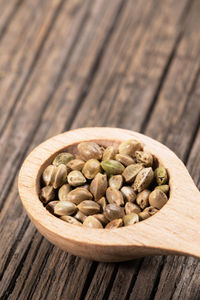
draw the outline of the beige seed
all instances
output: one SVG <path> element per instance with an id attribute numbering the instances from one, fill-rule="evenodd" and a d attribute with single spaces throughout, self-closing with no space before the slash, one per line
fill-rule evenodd
<path id="1" fill-rule="evenodd" d="M 138 222 L 139 222 L 139 218 L 137 214 L 135 213 L 133 213 L 129 215 L 125 215 L 123 218 L 124 226 L 127 226 L 132 225 Z"/>
<path id="2" fill-rule="evenodd" d="M 129 156 L 133 157 L 135 156 L 135 152 L 141 150 L 142 150 L 142 145 L 136 140 L 129 140 L 125 141 L 119 145 L 119 152 L 120 154 L 131 155 Z"/>
<path id="3" fill-rule="evenodd" d="M 82 172 L 87 179 L 93 179 L 96 175 L 98 173 L 101 171 L 101 166 L 99 161 L 95 159 L 91 159 L 87 161 L 84 166 Z"/>
<path id="4" fill-rule="evenodd" d="M 132 183 L 135 179 L 137 175 L 144 167 L 142 164 L 134 164 L 127 166 L 123 172 L 122 175 L 127 183 Z"/>
<path id="5" fill-rule="evenodd" d="M 150 215 L 151 216 L 158 212 L 158 209 L 154 208 L 156 207 L 150 206 L 148 208 L 147 206 L 144 210 L 144 212 L 148 212 Z"/>
<path id="6" fill-rule="evenodd" d="M 133 203 L 129 202 L 127 202 L 125 206 L 125 213 L 128 215 L 134 213 L 139 214 L 141 211 L 140 207 L 137 205 Z"/>
<path id="7" fill-rule="evenodd" d="M 47 204 L 46 209 L 52 214 L 54 214 L 54 209 L 56 205 L 59 201 L 57 200 L 53 201 L 52 201 Z"/>
<path id="8" fill-rule="evenodd" d="M 123 218 L 124 214 L 125 214 L 124 212 L 124 208 L 121 207 L 115 204 L 108 204 L 105 208 L 104 210 L 104 214 L 106 218 L 110 221 L 114 220 L 115 219 Z"/>
<path id="9" fill-rule="evenodd" d="M 141 192 L 137 194 L 136 201 L 139 206 L 143 209 L 149 205 L 149 196 L 151 192 L 150 190 L 146 189 Z"/>
<path id="10" fill-rule="evenodd" d="M 79 159 L 74 159 L 72 160 L 67 163 L 67 167 L 69 167 L 69 169 L 74 170 L 81 171 L 83 169 L 85 162 L 83 160 Z"/>
<path id="11" fill-rule="evenodd" d="M 122 193 L 118 190 L 114 188 L 110 187 L 108 189 L 107 187 L 106 194 L 107 201 L 111 204 L 118 204 L 116 205 L 120 206 L 124 205 L 124 201 Z"/>
<path id="12" fill-rule="evenodd" d="M 130 156 L 125 154 L 116 154 L 115 159 L 119 162 L 123 164 L 125 166 L 132 165 L 130 164 L 135 164 L 135 163 L 134 159 Z"/>
<path id="13" fill-rule="evenodd" d="M 116 219 L 111 221 L 107 224 L 105 228 L 107 229 L 111 229 L 118 228 L 123 226 L 123 221 L 120 217 L 120 219 Z"/>
<path id="14" fill-rule="evenodd" d="M 59 154 L 54 158 L 54 159 L 52 164 L 56 166 L 60 165 L 61 164 L 67 165 L 67 163 L 73 159 L 74 159 L 74 156 L 70 153 L 64 152 Z"/>
<path id="15" fill-rule="evenodd" d="M 104 151 L 102 161 L 114 159 L 115 158 L 115 154 L 116 152 L 113 146 L 108 146 Z"/>
<path id="16" fill-rule="evenodd" d="M 55 214 L 60 216 L 67 215 L 72 215 L 77 209 L 76 205 L 74 203 L 67 201 L 60 201 L 62 202 L 58 202 L 55 206 L 54 211 Z"/>
<path id="17" fill-rule="evenodd" d="M 99 200 L 100 198 L 104 196 L 107 188 L 108 183 L 107 182 L 107 176 L 100 173 L 98 173 L 92 181 L 90 185 L 90 191 L 93 195 L 95 199 L 95 200 Z"/>
<path id="18" fill-rule="evenodd" d="M 75 218 L 79 221 L 83 223 L 86 218 L 86 214 L 85 216 L 81 211 L 79 211 L 74 215 L 74 219 Z"/>
<path id="19" fill-rule="evenodd" d="M 83 160 L 87 160 L 86 161 L 93 158 L 98 160 L 102 158 L 102 152 L 100 146 L 94 142 L 83 142 L 79 144 L 78 145 L 77 147 L 81 158 L 82 156 Z"/>
<path id="20" fill-rule="evenodd" d="M 129 186 L 123 186 L 121 189 L 122 194 L 125 200 L 130 202 L 134 202 L 136 199 L 136 193 L 135 193 L 133 188 Z"/>
<path id="21" fill-rule="evenodd" d="M 107 204 L 106 199 L 105 197 L 102 197 L 96 202 L 101 206 L 102 210 L 106 207 Z"/>
<path id="22" fill-rule="evenodd" d="M 52 186 L 46 186 L 42 188 L 41 191 L 40 196 L 40 200 L 45 204 L 46 204 L 50 201 L 54 200 L 55 196 L 55 192 Z"/>
<path id="23" fill-rule="evenodd" d="M 58 193 L 58 197 L 60 201 L 67 201 L 67 197 L 68 193 L 71 191 L 71 186 L 69 184 L 66 184 L 62 185 L 59 189 Z"/>
<path id="24" fill-rule="evenodd" d="M 168 199 L 165 193 L 162 191 L 158 189 L 154 190 L 154 191 L 150 193 L 149 197 L 149 201 L 150 205 L 158 209 L 160 209 L 167 203 Z"/>
<path id="25" fill-rule="evenodd" d="M 52 177 L 52 184 L 54 188 L 55 189 L 56 189 L 64 184 L 67 180 L 67 169 L 66 165 L 62 164 L 59 164 L 56 168 L 55 166 L 55 170 Z"/>
<path id="26" fill-rule="evenodd" d="M 67 223 L 75 225 L 82 226 L 82 223 L 78 221 L 78 220 L 71 216 L 61 216 L 60 219 L 67 222 Z"/>
<path id="27" fill-rule="evenodd" d="M 150 215 L 148 211 L 143 211 L 139 213 L 138 214 L 140 222 L 141 221 L 146 219 L 150 217 Z"/>
<path id="28" fill-rule="evenodd" d="M 132 186 L 134 190 L 140 192 L 147 188 L 151 183 L 152 182 L 154 177 L 154 173 L 151 167 L 147 168 L 145 168 L 140 171 L 137 175 L 133 185 Z"/>
<path id="29" fill-rule="evenodd" d="M 54 165 L 51 165 L 47 166 L 43 173 L 42 177 L 45 184 L 45 185 L 49 185 L 52 184 L 52 180 L 54 176 L 55 170 L 56 172 L 56 167 Z"/>
<path id="30" fill-rule="evenodd" d="M 112 175 L 114 176 L 110 177 L 109 182 L 109 186 L 118 190 L 122 187 L 123 182 L 123 178 L 122 175 Z"/>
<path id="31" fill-rule="evenodd" d="M 80 187 L 82 188 L 77 188 L 73 190 L 67 194 L 67 200 L 77 205 L 80 203 L 85 200 L 88 200 L 92 199 L 93 196 L 92 195 L 87 189 Z"/>
<path id="32" fill-rule="evenodd" d="M 89 184 L 85 184 L 80 187 L 86 189 L 89 191 L 90 185 Z"/>
<path id="33" fill-rule="evenodd" d="M 136 151 L 135 153 L 136 159 L 138 163 L 144 163 L 142 164 L 146 167 L 152 167 L 153 163 L 153 155 L 152 157 L 151 153 L 143 151 Z"/>
<path id="34" fill-rule="evenodd" d="M 100 211 L 100 206 L 97 202 L 90 200 L 85 200 L 83 201 L 78 205 L 78 209 L 84 214 L 87 216 L 99 213 Z"/>
<path id="35" fill-rule="evenodd" d="M 79 171 L 76 170 L 72 171 L 68 174 L 67 179 L 68 179 L 68 183 L 72 186 L 79 186 L 83 185 L 86 181 L 86 179 L 80 171 Z"/>
<path id="36" fill-rule="evenodd" d="M 96 218 L 92 216 L 89 216 L 84 220 L 83 225 L 84 227 L 93 228 L 103 228 L 103 227 L 100 221 L 96 219 Z"/>
<path id="37" fill-rule="evenodd" d="M 166 194 L 168 193 L 169 189 L 169 185 L 158 185 L 160 186 L 156 186 L 155 189 L 158 189 L 162 191 Z"/>
<path id="38" fill-rule="evenodd" d="M 102 214 L 94 214 L 93 217 L 94 217 L 99 221 L 100 221 L 103 226 L 104 226 L 109 222 L 107 218 Z"/>

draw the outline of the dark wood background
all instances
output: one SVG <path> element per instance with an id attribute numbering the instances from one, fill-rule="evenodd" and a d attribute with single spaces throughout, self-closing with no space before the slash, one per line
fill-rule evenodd
<path id="1" fill-rule="evenodd" d="M 0 175 L 0 299 L 40 300 L 75 299 L 143 300 L 148 299 L 166 300 L 171 299 L 200 300 L 200 261 L 191 257 L 173 257 L 169 256 L 147 257 L 124 263 L 109 264 L 90 261 L 73 256 L 56 248 L 41 236 L 30 222 L 21 204 L 17 190 L 17 177 L 19 169 L 26 155 L 37 145 L 49 137 L 72 128 L 91 126 L 109 126 L 126 128 L 144 133 L 160 141 L 169 147 L 184 161 L 196 184 L 200 187 L 200 132 L 199 128 L 200 100 L 200 0 L 29 0 L 0 0 Z"/>

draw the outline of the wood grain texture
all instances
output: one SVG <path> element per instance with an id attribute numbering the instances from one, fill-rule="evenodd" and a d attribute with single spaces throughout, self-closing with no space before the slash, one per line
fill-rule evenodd
<path id="1" fill-rule="evenodd" d="M 0 149 L 1 164 L 4 171 L 1 175 L 1 197 L 0 234 L 1 238 L 0 255 L 1 298 L 6 299 L 57 299 L 61 297 L 67 299 L 83 299 L 89 295 L 98 295 L 99 299 L 116 298 L 120 294 L 122 299 L 153 299 L 156 295 L 157 299 L 199 299 L 200 293 L 198 281 L 199 264 L 197 259 L 163 257 L 149 258 L 133 261 L 130 265 L 130 273 L 121 264 L 111 265 L 109 275 L 104 275 L 107 269 L 105 265 L 93 263 L 68 255 L 53 247 L 45 240 L 39 234 L 28 221 L 17 196 L 16 174 L 25 154 L 46 138 L 69 129 L 76 114 L 79 118 L 71 125 L 75 127 L 88 126 L 89 122 L 85 115 L 91 116 L 90 126 L 99 125 L 117 126 L 135 130 L 140 130 L 168 145 L 173 150 L 185 161 L 195 181 L 199 185 L 199 137 L 198 130 L 199 96 L 198 55 L 194 54 L 198 49 L 199 36 L 197 31 L 198 27 L 198 1 L 133 1 L 122 1 L 95 1 L 92 8 L 88 1 L 85 6 L 80 5 L 80 1 L 68 1 L 58 13 L 56 18 L 46 39 L 39 39 L 43 44 L 34 68 L 35 84 L 27 89 L 27 82 L 21 76 L 28 71 L 27 64 L 20 70 L 16 81 L 23 83 L 18 85 L 19 91 L 23 86 L 22 93 L 26 88 L 25 98 L 21 93 L 16 101 L 22 104 L 14 106 L 14 101 L 10 106 L 11 110 L 5 107 L 0 123 L 5 125 L 5 129 L 12 124 L 12 129 L 1 144 L 7 146 Z M 60 71 L 54 75 L 57 79 L 56 90 L 53 95 L 48 93 L 49 85 L 40 83 L 40 74 L 53 73 L 55 64 L 45 67 L 51 62 L 47 55 L 58 52 L 58 67 Z M 16 11 L 14 6 L 17 1 L 1 1 L 1 5 L 8 6 L 7 15 L 1 12 L 1 20 L 9 19 L 8 25 L 16 21 L 16 16 L 25 3 L 34 6 L 34 1 L 21 1 Z M 67 64 L 63 65 L 63 56 L 59 57 L 67 43 L 71 43 Z M 23 39 L 19 36 L 11 35 L 17 45 L 10 56 L 11 62 L 15 51 L 19 52 Z M 184 56 L 177 57 L 177 48 L 184 39 L 185 49 Z M 71 34 L 61 38 L 62 27 L 66 24 L 70 26 Z M 8 40 L 11 33 L 7 24 L 1 41 Z M 34 57 L 37 47 L 32 51 L 27 47 L 27 57 Z M 27 22 L 27 28 L 24 32 L 25 40 L 33 24 Z M 54 8 L 50 2 L 46 13 L 52 15 Z M 62 25 L 58 19 L 65 14 L 71 14 L 71 20 L 68 24 L 68 18 L 61 17 Z M 6 86 L 1 84 L 1 100 L 6 92 Z M 13 157 L 12 168 L 6 162 L 9 156 Z M 30 66 L 28 82 L 32 82 L 32 66 Z M 176 83 L 179 78 L 179 85 L 188 87 L 176 90 Z M 165 86 L 165 97 L 158 97 L 162 91 Z M 149 78 L 149 69 L 157 75 Z M 22 111 L 23 103 L 30 103 L 26 109 Z M 5 98 L 8 102 L 16 97 L 15 92 L 12 97 Z M 179 72 L 173 67 L 175 57 Z M 149 46 L 156 55 L 149 55 Z M 121 278 L 127 278 L 125 288 Z M 83 30 L 79 31 L 78 23 L 83 25 Z M 34 30 L 29 34 L 34 40 Z M 6 124 L 1 122 L 6 114 Z M 162 24 L 158 31 L 155 24 Z M 162 122 L 162 114 L 166 120 L 170 122 Z M 18 150 L 13 152 L 19 140 Z M 142 281 L 144 273 L 147 284 Z M 89 103 L 87 99 L 93 89 Z M 14 11 L 14 18 L 8 16 Z M 176 92 L 171 93 L 171 85 Z M 79 59 L 86 62 L 83 64 L 79 63 Z M 38 20 L 33 27 L 39 26 Z M 83 75 L 79 78 L 80 68 Z M 154 50 L 163 48 L 162 52 Z M 95 279 L 98 275 L 98 286 Z M 191 52 L 193 43 L 195 50 Z M 21 58 L 25 54 L 21 50 Z M 191 61 L 189 53 L 193 53 Z M 87 57 L 91 63 L 87 65 Z M 35 118 L 33 122 L 33 112 L 35 112 Z M 57 37 L 57 43 L 52 43 Z M 35 6 L 38 14 L 39 7 Z M 17 20 L 21 20 L 20 13 Z M 165 84 L 168 79 L 167 90 Z M 5 156 L 5 151 L 10 154 Z M 84 276 L 79 275 L 84 271 Z M 24 9 L 24 13 L 30 13 Z M 49 84 L 53 84 L 52 79 Z M 45 100 L 46 95 L 49 100 Z"/>

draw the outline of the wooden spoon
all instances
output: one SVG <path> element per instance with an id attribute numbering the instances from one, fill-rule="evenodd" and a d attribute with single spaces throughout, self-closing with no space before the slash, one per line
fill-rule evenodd
<path id="1" fill-rule="evenodd" d="M 20 197 L 28 215 L 39 231 L 51 242 L 62 249 L 76 255 L 99 261 L 105 261 L 109 262 L 129 260 L 138 257 L 149 255 L 161 255 L 166 254 L 189 255 L 200 257 L 200 194 L 186 168 L 176 155 L 164 145 L 144 135 L 132 131 L 115 128 L 83 128 L 66 132 L 56 136 L 46 141 L 33 150 L 26 159 L 20 171 L 18 184 Z M 113 144 L 118 144 L 122 141 L 128 139 L 136 139 L 143 144 L 144 150 L 148 150 L 159 159 L 160 164 L 166 167 L 168 171 L 170 179 L 170 198 L 166 205 L 156 214 L 148 219 L 133 225 L 116 229 L 90 229 L 69 224 L 50 214 L 42 204 L 38 197 L 40 177 L 45 167 L 51 162 L 55 155 L 67 149 L 71 152 L 76 152 L 76 144 L 82 141 L 95 141 L 100 144 L 105 146 Z"/>

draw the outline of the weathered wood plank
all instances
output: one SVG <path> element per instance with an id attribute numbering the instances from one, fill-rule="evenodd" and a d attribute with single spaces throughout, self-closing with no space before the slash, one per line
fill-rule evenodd
<path id="1" fill-rule="evenodd" d="M 0 42 L 0 54 L 1 58 L 0 63 L 0 87 L 1 91 L 0 100 L 0 133 L 2 133 L 14 110 L 17 102 L 28 79 L 35 66 L 43 46 L 44 42 L 48 35 L 59 12 L 62 8 L 63 0 L 39 1 L 27 0 L 20 6 L 8 25 L 6 33 Z"/>
<path id="2" fill-rule="evenodd" d="M 2 258 L 2 273 L 6 265 L 6 273 L 4 279 L 4 291 L 2 291 L 2 295 L 7 288 L 7 294 L 11 293 L 14 287 L 16 278 L 17 278 L 21 270 L 20 267 L 20 260 L 21 262 L 21 268 L 22 268 L 27 256 L 27 252 L 30 246 L 35 241 L 34 237 L 32 242 L 31 239 L 34 234 L 34 229 L 31 229 L 31 224 L 29 228 L 27 220 L 21 212 L 21 205 L 18 198 L 17 202 L 15 193 L 16 187 L 16 180 L 14 187 L 10 193 L 5 205 L 2 213 L 3 225 L 4 230 L 1 238 L 7 240 L 7 243 L 12 243 L 14 237 L 7 235 L 5 228 L 5 224 L 10 225 L 10 220 L 12 223 L 13 229 L 15 233 L 16 242 L 12 246 L 12 250 L 7 247 L 1 252 Z M 86 28 L 87 28 L 85 37 L 83 34 L 83 39 L 86 39 L 96 35 L 102 38 L 95 44 L 96 46 L 92 52 L 92 48 L 89 48 L 89 53 L 78 47 L 79 49 L 77 54 L 85 53 L 81 56 L 82 58 L 82 62 L 84 65 L 85 57 L 90 53 L 92 59 L 88 65 L 87 73 L 85 68 L 84 72 L 89 76 L 91 67 L 95 63 L 95 59 L 98 54 L 98 50 L 104 42 L 106 40 L 106 36 L 110 33 L 110 27 L 112 27 L 112 22 L 114 22 L 116 15 L 121 8 L 120 1 L 117 1 L 109 6 L 107 5 L 106 1 L 97 1 L 95 6 L 93 10 L 91 6 L 91 17 L 87 21 Z M 35 94 L 33 95 L 32 105 L 35 105 L 35 102 L 38 98 L 38 93 L 43 94 L 45 90 L 41 89 L 41 85 L 35 90 L 31 88 L 31 93 Z M 38 73 L 41 73 L 44 58 L 46 55 L 46 52 L 39 62 L 41 65 L 39 69 L 35 75 L 33 81 L 35 85 L 37 79 L 39 84 L 41 79 L 41 78 L 38 79 Z M 27 116 L 22 115 L 18 125 L 18 130 L 30 116 L 26 115 Z M 49 43 L 47 39 L 47 51 L 52 42 L 54 42 L 57 31 L 49 38 L 50 42 Z M 9 214 L 12 216 L 9 221 L 7 218 L 3 218 L 4 214 L 8 209 L 9 203 L 10 201 Z M 16 257 L 17 258 L 19 269 L 13 274 L 13 268 L 16 269 Z M 29 243 L 27 240 L 26 232 L 33 232 L 29 237 Z M 37 138 L 43 139 L 43 135 L 42 137 L 43 130 L 38 134 Z M 63 26 L 63 20 L 60 16 L 59 22 L 59 26 Z M 31 115 L 32 107 L 29 101 L 29 110 L 27 109 Z M 29 141 L 23 144 L 24 140 L 21 145 L 26 148 Z M 62 14 L 66 21 L 66 11 L 63 11 Z M 25 295 L 23 290 L 21 297 L 25 296 L 27 291 L 25 288 Z M 16 252 L 20 254 L 14 257 L 12 253 Z M 18 112 L 16 109 L 16 116 L 20 116 L 18 107 Z M 22 288 L 24 284 L 23 279 L 20 283 Z M 102 10 L 102 14 L 100 16 L 98 8 Z M 39 238 L 41 239 L 41 235 L 36 235 L 36 239 Z M 45 259 L 45 251 L 43 256 L 39 258 Z M 36 241 L 36 249 L 38 246 L 37 239 Z M 22 239 L 21 244 L 18 243 L 20 239 Z M 88 48 L 86 41 L 85 43 L 85 47 Z M 87 80 L 87 78 L 83 77 L 82 80 Z M 81 66 L 81 59 L 79 62 L 79 66 Z M 24 96 L 23 101 L 25 102 L 26 98 Z M 30 133 L 27 127 L 27 134 Z M 104 30 L 102 35 L 102 25 Z M 46 94 L 48 91 L 48 86 L 46 89 Z M 31 281 L 33 281 L 33 277 L 30 277 Z M 57 43 L 59 40 L 57 34 Z M 72 75 L 75 69 L 72 69 Z M 38 268 L 36 267 L 35 271 L 37 272 Z M 44 74 L 48 71 L 45 69 Z M 38 107 L 38 111 L 42 108 Z M 45 125 L 45 129 L 49 128 Z M 31 147 L 35 146 L 32 143 Z M 42 267 L 42 259 L 41 262 L 41 269 Z M 11 280 L 12 276 L 15 279 Z M 54 103 L 52 105 L 55 109 Z M 14 202 L 16 206 L 14 209 Z M 30 260 L 29 267 L 30 267 L 31 262 Z M 28 285 L 25 287 L 30 288 Z M 71 26 L 74 26 L 73 22 Z M 69 115 L 70 113 L 69 109 L 68 111 Z M 14 221 L 14 217 L 15 215 L 15 223 Z M 25 238 L 23 235 L 25 232 Z M 13 283 L 10 285 L 10 281 Z M 82 291 L 80 288 L 80 294 Z M 79 77 L 79 82 L 81 81 Z M 28 91 L 30 94 L 30 89 Z M 60 101 L 60 106 L 62 103 Z M 9 230 L 9 227 L 6 228 Z M 62 254 L 62 251 L 59 252 Z M 48 64 L 46 68 L 49 66 Z M 6 275 L 10 274 L 10 276 Z M 37 281 L 35 284 L 37 285 Z M 50 120 L 51 123 L 51 117 Z M 25 246 L 26 244 L 27 248 Z"/>
<path id="3" fill-rule="evenodd" d="M 161 1 L 156 4 L 152 13 L 151 19 L 146 21 L 144 36 L 142 40 L 138 34 L 140 27 L 130 23 L 128 28 L 125 22 L 124 28 L 116 30 L 116 35 L 113 39 L 112 43 L 108 48 L 91 89 L 82 107 L 73 124 L 73 128 L 88 125 L 94 126 L 94 114 L 95 116 L 95 124 L 100 126 L 105 124 L 110 125 L 120 124 L 120 127 L 127 127 L 127 119 L 132 120 L 134 117 L 134 130 L 140 130 L 144 115 L 148 112 L 154 97 L 159 88 L 162 77 L 165 73 L 172 56 L 179 37 L 181 28 L 179 23 L 187 1 L 175 2 L 177 1 Z M 96 116 L 96 105 L 99 105 L 99 112 Z M 134 3 L 130 3 L 130 11 L 133 9 Z M 129 122 L 129 129 L 133 128 L 132 123 Z M 89 110 L 91 118 L 86 117 Z M 176 11 L 176 16 L 173 12 Z"/>
<path id="4" fill-rule="evenodd" d="M 24 91 L 23 95 L 17 103 L 7 126 L 0 139 L 1 151 L 0 162 L 1 166 L 4 166 L 4 170 L 1 175 L 0 182 L 0 186 L 4 188 L 4 192 L 1 196 L 1 199 L 5 197 L 6 190 L 8 190 L 12 180 L 13 176 L 15 176 L 20 164 L 20 157 L 23 158 L 23 153 L 30 143 L 32 136 L 39 125 L 39 121 L 48 102 L 53 92 L 56 88 L 59 74 L 62 73 L 62 68 L 64 63 L 70 56 L 73 45 L 76 40 L 81 28 L 86 20 L 88 15 L 89 1 L 85 1 L 77 11 L 76 13 L 72 15 L 71 10 L 76 5 L 71 2 L 65 2 L 60 14 L 55 23 L 54 29 L 46 42 L 39 60 L 38 61 L 37 69 L 32 73 L 31 78 Z M 7 172 L 11 172 L 8 179 Z M 26 127 L 26 131 L 22 131 L 24 127 Z M 69 39 L 65 39 L 67 35 Z M 0 200 L 0 207 L 2 203 Z M 56 42 L 56 49 L 55 46 L 55 40 Z M 30 112 L 35 112 L 31 114 Z"/>
<path id="5" fill-rule="evenodd" d="M 16 181 L 5 204 L 2 216 L 2 227 L 3 231 L 1 237 L 5 242 L 5 247 L 12 247 L 11 252 L 5 251 L 2 262 L 8 262 L 7 269 L 2 280 L 3 292 L 7 289 L 8 293 L 3 296 L 10 295 L 10 299 L 23 299 L 27 297 L 37 299 L 57 299 L 62 296 L 65 299 L 69 294 L 71 299 L 79 299 L 88 275 L 90 280 L 94 277 L 87 293 L 87 285 L 84 293 L 86 297 L 98 295 L 100 300 L 103 296 L 108 296 L 111 288 L 110 297 L 114 299 L 121 289 L 121 281 L 124 277 L 127 283 L 124 290 L 120 294 L 122 299 L 129 295 L 132 290 L 130 288 L 134 287 L 132 295 L 133 299 L 135 299 L 137 285 L 141 296 L 145 285 L 141 285 L 142 275 L 145 274 L 146 278 L 150 283 L 144 294 L 146 297 L 154 292 L 155 282 L 151 277 L 156 278 L 160 270 L 159 258 L 149 258 L 145 259 L 137 278 L 137 265 L 139 261 L 133 261 L 127 274 L 127 268 L 120 265 L 118 272 L 115 265 L 99 264 L 97 268 L 90 262 L 68 255 L 53 247 L 37 233 L 33 227 L 29 224 L 16 195 Z M 89 71 L 80 67 L 82 74 L 79 78 L 79 72 L 75 73 L 76 69 L 80 64 L 77 60 L 77 53 L 81 54 L 81 48 L 75 55 L 71 55 L 67 65 L 70 69 L 68 77 L 68 67 L 67 72 L 61 71 L 61 84 L 57 85 L 58 90 L 49 104 L 45 112 L 40 121 L 41 125 L 30 148 L 47 136 L 62 130 L 65 122 L 68 129 L 71 119 L 70 114 L 76 112 L 78 108 L 73 103 L 78 95 L 81 99 L 85 94 L 81 92 L 85 86 L 85 82 L 90 84 L 95 70 Z M 186 105 L 183 115 L 178 115 L 177 122 L 189 121 L 192 110 L 191 105 L 198 104 L 197 99 Z M 100 44 L 93 43 L 96 47 L 90 62 L 90 70 L 94 64 L 97 52 L 97 61 L 101 57 L 107 57 L 107 51 L 101 50 L 99 55 Z M 123 120 L 123 127 L 136 129 L 138 120 L 134 115 L 132 110 L 132 117 L 129 111 L 127 120 Z M 182 141 L 183 149 L 179 149 L 172 136 L 172 142 L 161 137 L 162 140 L 172 146 L 175 151 L 183 157 L 186 155 L 186 147 Z M 120 110 L 123 106 L 120 103 L 117 119 L 111 120 L 104 119 L 101 124 L 108 124 L 114 126 L 119 126 L 121 117 Z M 27 122 L 32 108 L 31 105 L 26 108 L 27 117 L 19 119 L 18 131 Z M 98 105 L 97 101 L 92 111 L 94 119 L 92 125 L 96 125 L 96 121 L 99 117 Z M 194 295 L 195 285 L 197 281 L 197 274 L 190 283 L 189 295 Z M 180 281 L 176 295 L 180 295 L 184 297 L 186 291 L 183 287 L 183 281 Z M 41 86 L 44 90 L 45 84 L 42 84 L 34 93 L 34 100 L 42 95 Z M 20 146 L 25 152 L 28 145 L 27 138 L 20 140 Z M 39 73 L 38 71 L 34 77 L 34 81 L 28 90 L 32 96 L 31 88 L 37 86 L 38 82 L 36 78 Z M 149 262 L 157 268 L 152 275 L 152 269 L 147 272 L 145 267 Z M 192 77 L 196 71 L 196 66 L 191 75 L 188 86 L 192 89 L 195 79 Z M 197 114 L 196 111 L 194 120 L 188 128 L 195 132 L 195 125 L 197 122 Z M 82 45 L 91 43 L 91 36 L 89 33 L 82 41 Z M 119 66 L 114 60 L 112 67 L 112 72 L 118 76 L 117 70 Z M 154 130 L 149 129 L 154 121 L 150 117 L 150 127 L 147 126 L 147 131 L 150 135 L 154 136 Z M 131 58 L 129 48 L 125 51 L 125 58 L 124 63 L 128 64 L 126 60 Z M 52 115 L 58 112 L 58 117 L 51 127 Z M 87 121 L 80 121 L 73 126 L 78 126 L 87 125 Z M 104 93 L 108 89 L 112 94 L 115 88 L 104 86 Z M 163 123 L 159 132 L 155 137 L 160 137 L 160 132 L 165 131 L 165 126 Z M 176 94 L 175 101 L 184 94 L 185 91 L 181 90 L 180 94 Z M 84 57 L 81 57 L 82 66 L 88 66 Z M 174 108 L 168 100 L 167 105 L 171 107 L 170 113 L 174 113 Z M 147 47 L 147 40 L 145 37 L 141 47 Z M 176 32 L 171 45 L 170 52 L 177 37 Z M 142 119 L 139 124 L 142 124 L 145 115 L 141 114 L 139 119 Z M 106 75 L 105 66 L 102 70 L 97 71 Z M 110 108 L 114 110 L 119 104 L 117 102 Z M 107 110 L 105 106 L 101 111 L 103 116 Z M 159 74 L 162 74 L 162 67 L 166 64 L 162 63 Z M 154 111 L 155 112 L 160 102 L 160 97 Z M 142 31 L 138 32 L 138 39 L 141 37 Z M 98 95 L 93 94 L 94 96 L 93 100 L 98 99 Z M 153 91 L 150 96 L 144 99 L 152 99 Z M 169 55 L 166 55 L 164 61 L 168 61 Z M 123 82 L 118 91 L 124 88 Z M 39 64 L 41 73 L 43 64 Z M 155 122 L 153 126 L 157 127 L 159 123 Z M 36 111 L 41 112 L 41 105 Z M 90 105 L 85 112 L 90 112 Z M 32 128 L 27 132 L 32 135 Z M 144 93 L 137 92 L 138 97 Z M 85 76 L 89 74 L 88 79 L 85 81 Z M 131 95 L 132 89 L 126 92 Z M 122 102 L 126 105 L 127 98 Z M 10 264 L 7 260 L 10 254 Z M 92 52 L 85 52 L 86 56 Z M 176 2 L 177 5 L 185 5 Z M 97 17 L 98 11 L 96 11 L 95 17 Z M 116 46 L 120 41 L 116 40 Z M 145 54 L 141 61 L 145 60 Z M 108 63 L 107 70 L 110 70 L 109 65 Z M 158 83 L 160 78 L 158 75 L 157 81 Z M 67 79 L 67 87 L 64 86 Z M 154 85 L 150 81 L 149 86 Z M 97 90 L 100 91 L 100 83 Z M 24 95 L 29 96 L 28 91 Z M 109 43 L 108 50 L 111 46 L 111 43 Z M 137 69 L 140 70 L 140 63 Z M 176 125 L 173 122 L 173 129 Z M 14 237 L 17 240 L 13 243 Z M 59 283 L 60 285 L 59 290 L 57 290 Z M 105 6 L 101 6 L 103 11 Z M 137 108 L 142 109 L 142 105 Z M 12 139 L 12 134 L 8 136 Z M 160 113 L 161 109 L 155 114 Z M 95 10 L 99 9 L 97 5 Z M 186 90 L 189 93 L 190 88 Z M 34 119 L 35 124 L 38 121 Z M 174 280 L 174 274 L 171 279 Z M 24 156 L 21 154 L 20 159 Z M 43 72 L 47 73 L 47 69 Z M 19 112 L 15 117 L 19 116 Z M 12 225 L 12 233 L 10 230 Z M 49 94 L 46 92 L 45 96 Z M 190 269 L 192 272 L 192 265 Z"/>
<path id="6" fill-rule="evenodd" d="M 21 4 L 23 3 L 23 0 L 10 0 L 12 1 L 6 0 L 8 1 L 1 0 L 0 3 L 0 10 L 1 14 L 0 23 L 0 40 L 2 37 L 6 32 L 6 30 L 12 18 L 13 18 Z"/>

